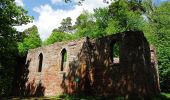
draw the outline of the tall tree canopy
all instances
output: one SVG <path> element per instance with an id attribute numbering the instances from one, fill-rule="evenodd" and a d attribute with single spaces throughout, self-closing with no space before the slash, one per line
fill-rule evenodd
<path id="1" fill-rule="evenodd" d="M 143 11 L 143 7 L 142 7 L 140 2 L 138 2 L 135 0 L 130 1 L 130 0 L 129 1 L 125 0 L 119 0 L 113 3 L 109 6 L 109 21 L 107 31 L 109 33 L 114 33 L 119 32 L 133 30 L 131 31 L 138 30 L 142 30 L 142 28 L 144 24 L 144 20 L 142 16 L 141 15 Z"/>
<path id="2" fill-rule="evenodd" d="M 50 38 L 48 38 L 42 43 L 45 45 L 53 44 L 53 43 L 57 42 L 66 41 L 70 40 L 75 39 L 75 35 L 67 33 L 64 32 L 57 28 L 58 29 L 54 29 L 49 37 Z"/>
<path id="3" fill-rule="evenodd" d="M 25 24 L 31 21 L 32 18 L 27 15 L 27 11 L 26 11 L 21 7 L 16 5 L 14 0 L 0 0 L 0 95 L 6 95 L 10 93 L 13 75 L 14 70 L 14 66 L 15 66 L 17 62 L 16 61 L 16 57 L 18 54 L 17 45 L 17 41 L 20 40 L 20 33 L 16 31 L 14 27 L 12 26 L 22 25 L 20 24 Z"/>
<path id="4" fill-rule="evenodd" d="M 154 11 L 152 12 L 151 17 L 150 23 L 153 29 L 155 41 L 155 44 L 157 48 L 158 60 L 160 75 L 161 87 L 162 91 L 170 92 L 170 2 L 166 2 L 160 5 L 161 6 L 156 7 Z"/>
<path id="5" fill-rule="evenodd" d="M 66 17 L 68 18 L 63 19 L 61 23 L 60 22 L 61 26 L 57 29 L 63 32 L 70 33 L 71 33 L 72 29 L 72 22 L 71 24 L 72 19 L 70 17 Z"/>
<path id="6" fill-rule="evenodd" d="M 37 27 L 35 25 L 30 28 L 26 29 L 23 33 L 25 36 L 23 39 L 23 41 L 19 42 L 18 45 L 19 54 L 22 55 L 26 55 L 28 50 L 31 49 L 41 46 L 42 40 L 41 42 L 40 36 L 39 36 Z"/>
<path id="7" fill-rule="evenodd" d="M 95 23 L 93 19 L 93 15 L 87 11 L 83 11 L 81 15 L 80 13 L 80 15 L 76 20 L 75 27 L 74 25 L 75 31 L 77 33 L 75 33 L 79 38 L 82 37 L 87 37 L 85 36 L 93 37 L 95 33 L 92 32 L 95 32 L 96 28 Z"/>
<path id="8" fill-rule="evenodd" d="M 12 52 L 16 51 L 16 43 L 19 38 L 20 35 L 19 32 L 17 32 L 13 26 L 15 26 L 25 24 L 31 21 L 31 16 L 30 18 L 27 14 L 27 10 L 26 12 L 22 7 L 16 5 L 14 1 L 15 0 L 1 0 L 0 3 L 0 54 L 1 54 L 0 58 L 4 59 L 3 55 L 3 53 L 5 57 L 6 53 L 10 54 L 10 52 Z M 3 61 L 4 60 L 0 60 L 1 61 Z M 0 62 L 1 63 L 3 62 Z"/>
<path id="9" fill-rule="evenodd" d="M 93 14 L 88 13 L 87 11 L 82 13 L 77 19 L 76 24 L 76 33 L 81 36 L 98 37 L 120 32 L 132 30 L 142 30 L 144 25 L 145 25 L 144 18 L 142 15 L 143 11 L 144 13 L 144 8 L 142 5 L 141 1 L 136 1 L 132 0 L 126 1 L 128 0 L 117 0 L 109 5 L 109 7 L 95 9 Z"/>

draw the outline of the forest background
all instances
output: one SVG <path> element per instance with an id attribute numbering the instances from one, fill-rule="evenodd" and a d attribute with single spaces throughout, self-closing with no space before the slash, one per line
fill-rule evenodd
<path id="1" fill-rule="evenodd" d="M 154 45 L 156 47 L 158 60 L 160 79 L 161 92 L 170 92 L 170 31 L 170 2 L 166 1 L 159 4 L 154 4 L 152 0 L 113 0 L 109 1 L 105 0 L 103 3 L 113 2 L 106 7 L 94 9 L 94 13 L 91 13 L 85 10 L 78 16 L 75 23 L 72 23 L 71 17 L 64 18 L 61 23 L 60 26 L 55 28 L 52 32 L 50 36 L 44 41 L 42 41 L 38 33 L 37 25 L 27 29 L 22 32 L 18 32 L 14 26 L 17 26 L 31 22 L 33 18 L 27 15 L 28 12 L 21 7 L 22 6 L 17 6 L 14 0 L 0 0 L 0 95 L 8 96 L 11 92 L 15 74 L 19 60 L 23 58 L 27 55 L 28 50 L 31 49 L 55 43 L 56 42 L 68 41 L 78 39 L 84 37 L 96 38 L 118 33 L 126 31 L 143 31 L 150 44 Z M 84 0 L 79 0 L 81 1 L 77 3 L 81 6 Z M 65 0 L 66 3 L 69 3 L 70 0 Z"/>

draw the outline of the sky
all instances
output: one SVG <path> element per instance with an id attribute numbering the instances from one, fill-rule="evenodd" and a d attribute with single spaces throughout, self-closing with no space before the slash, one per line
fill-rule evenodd
<path id="1" fill-rule="evenodd" d="M 28 11 L 28 15 L 33 16 L 34 18 L 33 22 L 26 24 L 28 25 L 23 25 L 15 27 L 17 30 L 22 32 L 23 31 L 28 28 L 33 27 L 31 26 L 36 25 L 38 28 L 39 33 L 40 37 L 43 41 L 49 37 L 53 29 L 59 27 L 61 22 L 63 18 L 70 17 L 72 18 L 72 24 L 74 24 L 76 20 L 76 18 L 80 15 L 83 10 L 88 10 L 88 11 L 93 13 L 93 9 L 101 7 L 109 6 L 107 5 L 109 4 L 103 3 L 103 0 L 85 0 L 81 6 L 76 3 L 80 0 L 71 0 L 73 1 L 69 3 L 65 3 L 64 0 L 15 0 L 15 1 L 18 6 L 22 6 L 24 9 Z M 156 3 L 159 3 L 166 0 L 156 0 Z"/>
<path id="2" fill-rule="evenodd" d="M 38 28 L 39 33 L 42 40 L 43 40 L 47 39 L 50 35 L 53 29 L 59 27 L 61 22 L 63 18 L 70 17 L 72 18 L 72 24 L 74 24 L 76 20 L 76 18 L 80 15 L 83 10 L 88 10 L 89 12 L 93 12 L 93 9 L 106 6 L 109 4 L 103 3 L 103 0 L 85 0 L 81 6 L 77 4 L 78 0 L 72 0 L 72 2 L 70 3 L 65 3 L 64 0 L 15 0 L 16 4 L 20 6 L 21 6 L 28 11 L 28 15 L 33 16 L 34 18 L 33 22 L 26 25 L 24 25 L 16 27 L 18 31 L 22 31 L 21 32 L 30 27 L 34 25 L 36 25 Z"/>

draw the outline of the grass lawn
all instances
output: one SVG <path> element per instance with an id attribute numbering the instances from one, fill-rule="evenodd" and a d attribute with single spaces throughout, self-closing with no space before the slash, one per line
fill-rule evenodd
<path id="1" fill-rule="evenodd" d="M 162 93 L 158 96 L 153 97 L 153 100 L 170 100 L 170 93 Z"/>
<path id="2" fill-rule="evenodd" d="M 87 97 L 82 97 L 82 96 L 80 97 L 76 96 L 62 95 L 63 96 L 58 96 L 44 97 L 8 97 L 0 98 L 0 100 L 125 100 L 125 98 L 123 97 L 119 97 L 112 99 L 114 98 L 106 97 L 89 97 L 91 96 Z M 170 100 L 170 93 L 161 93 L 160 95 L 153 97 L 152 97 L 146 100 Z M 143 100 L 145 99 L 139 98 L 137 99 L 139 100 Z"/>

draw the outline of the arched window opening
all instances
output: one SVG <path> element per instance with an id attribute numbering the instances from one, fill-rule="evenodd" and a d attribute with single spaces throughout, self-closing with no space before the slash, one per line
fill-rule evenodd
<path id="1" fill-rule="evenodd" d="M 42 70 L 43 57 L 43 54 L 41 52 L 39 55 L 39 63 L 38 72 L 41 72 Z"/>
<path id="2" fill-rule="evenodd" d="M 111 44 L 111 57 L 112 61 L 116 64 L 117 63 L 119 63 L 120 51 L 120 46 L 119 42 L 115 42 Z"/>
<path id="3" fill-rule="evenodd" d="M 61 71 L 63 71 L 66 66 L 67 58 L 67 53 L 66 49 L 63 49 L 61 52 L 61 57 L 62 55 L 61 62 Z"/>

